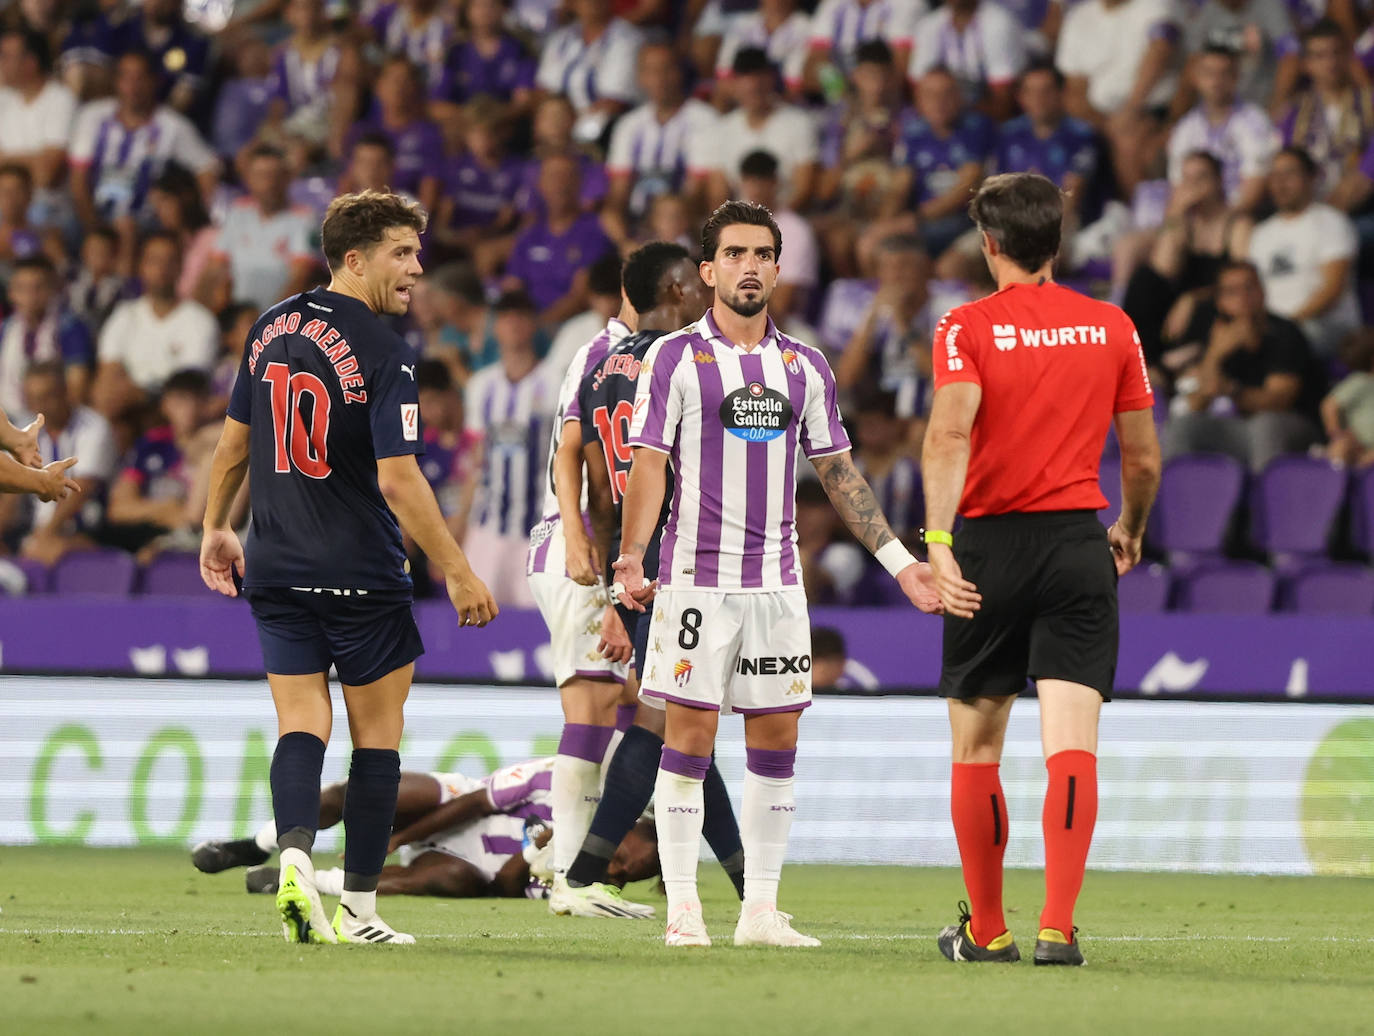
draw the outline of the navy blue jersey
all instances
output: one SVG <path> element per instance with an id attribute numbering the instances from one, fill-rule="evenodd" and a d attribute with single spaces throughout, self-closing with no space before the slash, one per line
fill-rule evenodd
<path id="1" fill-rule="evenodd" d="M 361 301 L 319 288 L 279 303 L 260 317 L 250 333 L 228 408 L 229 417 L 251 426 L 250 476 L 252 521 L 245 549 L 247 571 L 244 586 L 387 590 L 411 588 L 399 525 L 378 487 L 376 458 L 424 453 L 415 380 L 416 352 Z"/>
<path id="2" fill-rule="evenodd" d="M 583 444 L 600 444 L 607 465 L 617 517 L 618 525 L 632 459 L 632 450 L 628 443 L 639 376 L 643 360 L 655 342 L 670 332 L 645 330 L 626 337 L 596 365 L 579 386 L 578 401 Z M 651 578 L 657 570 L 659 539 L 666 519 L 670 497 L 666 493 L 660 516 L 644 559 L 644 570 Z M 619 529 L 607 562 L 609 566 L 618 553 Z"/>

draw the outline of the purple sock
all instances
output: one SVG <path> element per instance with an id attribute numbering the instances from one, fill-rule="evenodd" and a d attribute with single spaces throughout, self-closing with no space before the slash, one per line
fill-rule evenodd
<path id="1" fill-rule="evenodd" d="M 664 771 L 697 780 L 704 780 L 711 763 L 711 758 L 691 756 L 669 748 L 665 746 L 661 752 L 660 769 Z"/>
<path id="2" fill-rule="evenodd" d="M 634 721 L 637 712 L 638 706 L 633 704 L 617 706 L 617 715 L 615 728 L 622 732 L 627 731 Z"/>
<path id="3" fill-rule="evenodd" d="M 758 776 L 776 779 L 786 779 L 794 777 L 796 750 L 771 750 L 746 747 L 746 769 Z"/>
<path id="4" fill-rule="evenodd" d="M 603 727 L 585 724 L 565 723 L 559 745 L 557 754 L 601 764 L 614 731 L 613 727 Z"/>

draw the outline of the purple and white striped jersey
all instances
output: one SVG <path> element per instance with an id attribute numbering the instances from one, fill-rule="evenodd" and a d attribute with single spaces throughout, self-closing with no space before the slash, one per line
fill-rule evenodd
<path id="1" fill-rule="evenodd" d="M 834 376 L 821 352 L 779 332 L 770 318 L 764 340 L 749 353 L 724 338 L 709 310 L 697 324 L 660 339 L 645 359 L 638 386 L 629 444 L 668 453 L 675 473 L 668 520 L 663 533 L 658 579 L 664 587 L 734 591 L 770 591 L 802 585 L 794 524 L 797 447 L 811 459 L 851 449 L 838 409 Z"/>
<path id="2" fill-rule="evenodd" d="M 881 39 L 894 48 L 909 48 L 912 44 L 917 22 L 931 9 L 925 0 L 822 0 L 811 20 L 810 49 L 828 51 L 841 67 L 849 69 L 858 46 L 870 40 Z"/>
<path id="3" fill-rule="evenodd" d="M 328 105 L 332 88 L 343 54 L 342 48 L 336 43 L 330 43 L 312 58 L 305 58 L 300 51 L 288 42 L 278 51 L 273 65 L 272 80 L 273 96 L 285 102 L 289 114 L 313 104 Z"/>
<path id="4" fill-rule="evenodd" d="M 434 91 L 442 82 L 448 53 L 455 37 L 455 28 L 444 15 L 436 11 L 418 23 L 414 22 L 411 11 L 399 4 L 382 4 L 366 21 L 387 55 L 403 55 L 423 72 L 428 89 Z"/>
<path id="5" fill-rule="evenodd" d="M 549 422 L 555 411 L 557 384 L 554 374 L 541 364 L 520 380 L 512 382 L 499 361 L 474 373 L 466 386 L 465 414 L 468 428 L 484 435 L 483 470 L 471 523 L 501 536 L 526 537 L 539 518 L 540 489 L 543 478 Z"/>
<path id="6" fill-rule="evenodd" d="M 527 561 L 527 574 L 550 572 L 566 576 L 566 553 L 561 549 L 551 549 L 554 535 L 561 539 L 560 514 L 553 478 L 553 459 L 558 447 L 565 420 L 581 420 L 577 408 L 578 390 L 583 380 L 619 342 L 631 333 L 629 327 L 617 318 L 611 318 L 604 329 L 577 350 L 565 373 L 559 390 L 557 411 L 551 428 L 545 474 L 545 489 L 541 521 L 532 528 L 530 549 Z M 585 478 L 584 474 L 582 496 L 585 515 Z"/>

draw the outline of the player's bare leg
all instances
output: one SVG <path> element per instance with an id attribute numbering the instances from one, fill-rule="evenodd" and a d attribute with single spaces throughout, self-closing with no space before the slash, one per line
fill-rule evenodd
<path id="1" fill-rule="evenodd" d="M 394 930 L 376 915 L 376 897 L 395 817 L 400 776 L 399 746 L 404 724 L 403 708 L 410 689 L 414 666 L 412 662 L 366 685 L 343 687 L 353 748 L 343 812 L 346 835 L 344 873 L 340 905 L 333 921 L 340 941 L 403 945 L 415 942 L 412 936 Z"/>
<path id="2" fill-rule="evenodd" d="M 278 844 L 281 848 L 281 875 L 276 900 L 286 941 L 334 943 L 338 940 L 319 899 L 311 857 L 320 807 L 320 778 L 324 754 L 332 725 L 332 707 L 325 673 L 297 675 L 269 674 L 268 678 L 278 717 L 279 739 L 273 757 L 270 776 Z"/>
<path id="3" fill-rule="evenodd" d="M 747 762 L 740 823 L 745 860 L 744 897 L 735 933 L 736 946 L 816 947 L 821 943 L 792 929 L 789 916 L 778 911 L 777 904 L 779 882 L 795 811 L 794 770 L 800 710 L 748 716 L 744 719 Z"/>
<path id="4" fill-rule="evenodd" d="M 704 816 L 703 782 L 711 761 L 719 716 L 717 711 L 666 702 L 665 739 L 655 790 L 656 814 L 663 878 L 668 900 L 665 942 L 668 946 L 710 946 L 710 939 L 705 928 L 697 886 L 697 863 Z"/>
<path id="5" fill-rule="evenodd" d="M 565 721 L 552 776 L 551 801 L 554 836 L 552 853 L 554 878 L 549 910 L 558 914 L 554 898 L 566 883 L 566 874 L 585 838 L 600 799 L 602 764 L 615 729 L 616 707 L 622 685 L 612 680 L 577 677 L 566 681 L 560 689 Z"/>
<path id="6" fill-rule="evenodd" d="M 940 931 L 937 942 L 944 956 L 955 961 L 1012 962 L 1021 958 L 1005 922 L 1002 901 L 1004 858 L 1008 825 L 1005 798 L 1000 781 L 1000 760 L 1014 695 L 979 697 L 966 701 L 950 698 L 948 703 L 952 740 L 951 815 L 960 852 L 964 880 L 972 910 L 962 907 L 959 922 Z"/>
<path id="7" fill-rule="evenodd" d="M 1046 897 L 1035 954 L 1035 964 L 1081 965 L 1084 961 L 1073 927 L 1073 911 L 1082 883 L 1097 812 L 1097 736 L 1102 697 L 1096 689 L 1062 680 L 1039 680 L 1037 686 L 1041 712 L 1042 745 L 1049 774 L 1042 818 L 1046 858 Z"/>

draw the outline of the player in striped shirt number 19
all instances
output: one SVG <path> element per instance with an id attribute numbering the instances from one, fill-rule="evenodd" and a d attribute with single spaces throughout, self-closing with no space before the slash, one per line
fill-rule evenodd
<path id="1" fill-rule="evenodd" d="M 855 468 L 839 413 L 833 375 L 821 352 L 779 332 L 766 311 L 778 275 L 782 235 L 767 208 L 734 200 L 718 208 L 703 226 L 701 276 L 714 291 L 714 303 L 700 321 L 658 341 L 642 363 L 629 441 L 635 452 L 623 504 L 622 554 L 615 564 L 615 593 L 626 607 L 654 609 L 640 697 L 667 710 L 665 744 L 655 791 L 663 874 L 668 896 L 668 946 L 709 945 L 695 882 L 702 823 L 702 780 L 710 764 L 720 711 L 743 713 L 748 757 L 740 825 L 746 863 L 744 904 L 735 933 L 736 945 L 819 946 L 796 931 L 777 909 L 777 888 L 794 810 L 793 771 L 800 711 L 811 703 L 810 631 L 794 523 L 797 446 L 812 462 L 829 496 L 855 536 L 886 566 L 915 605 L 927 613 L 940 610 L 927 565 L 919 564 L 896 538 L 864 478 Z M 657 584 L 646 584 L 641 560 L 668 492 L 670 512 L 662 536 Z"/>

